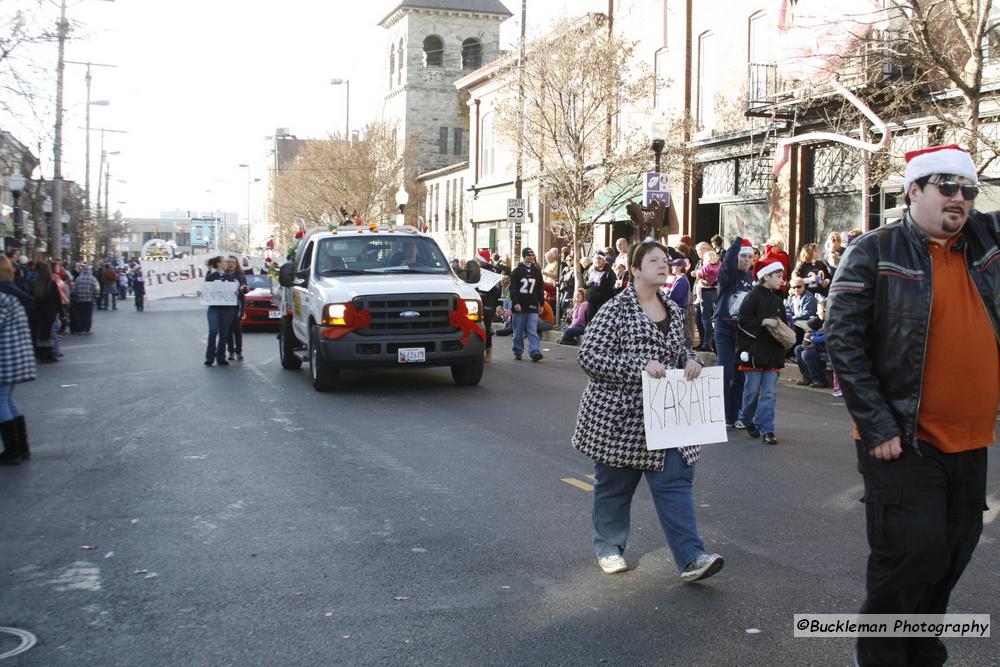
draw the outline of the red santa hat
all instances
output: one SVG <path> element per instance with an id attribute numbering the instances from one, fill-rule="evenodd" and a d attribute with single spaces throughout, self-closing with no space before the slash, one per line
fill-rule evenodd
<path id="1" fill-rule="evenodd" d="M 746 239 L 742 239 L 741 245 L 738 254 L 747 254 L 754 255 L 754 247 L 750 240 Z"/>
<path id="2" fill-rule="evenodd" d="M 936 146 L 905 153 L 906 166 L 904 174 L 904 194 L 908 191 L 910 184 L 918 179 L 935 174 L 951 175 L 964 177 L 973 182 L 978 182 L 978 176 L 975 165 L 968 151 L 955 144 L 941 146 Z"/>
<path id="3" fill-rule="evenodd" d="M 784 271 L 784 265 L 778 258 L 770 258 L 761 261 L 757 270 L 757 276 L 758 280 L 762 280 L 766 276 L 775 272 Z"/>
<path id="4" fill-rule="evenodd" d="M 489 249 L 482 249 L 477 252 L 479 257 L 483 259 L 485 262 L 490 263 L 491 261 L 491 255 Z"/>

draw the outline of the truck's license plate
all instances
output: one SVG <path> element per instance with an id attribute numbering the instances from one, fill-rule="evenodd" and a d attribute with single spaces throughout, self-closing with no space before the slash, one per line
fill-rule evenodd
<path id="1" fill-rule="evenodd" d="M 282 315 L 280 311 L 269 311 L 268 315 L 269 319 L 280 319 Z"/>
<path id="2" fill-rule="evenodd" d="M 398 363 L 418 363 L 426 361 L 424 348 L 400 348 L 398 351 Z"/>

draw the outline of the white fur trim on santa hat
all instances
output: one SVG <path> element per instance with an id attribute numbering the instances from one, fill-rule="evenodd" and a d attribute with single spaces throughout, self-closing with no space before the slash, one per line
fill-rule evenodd
<path id="1" fill-rule="evenodd" d="M 783 265 L 779 260 L 774 260 L 766 264 L 765 264 L 758 270 L 757 275 L 758 279 L 760 280 L 771 273 L 782 271 L 785 269 Z"/>
<path id="2" fill-rule="evenodd" d="M 968 179 L 974 183 L 978 181 L 978 176 L 975 165 L 969 153 L 956 145 L 936 147 L 911 152 L 906 155 L 907 162 L 904 174 L 904 193 L 908 192 L 910 184 L 918 179 L 936 174 L 960 176 Z"/>

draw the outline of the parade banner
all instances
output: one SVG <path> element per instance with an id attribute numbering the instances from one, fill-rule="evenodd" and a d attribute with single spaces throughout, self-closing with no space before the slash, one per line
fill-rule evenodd
<path id="1" fill-rule="evenodd" d="M 206 306 L 239 306 L 237 294 L 240 284 L 233 280 L 217 280 L 210 282 L 206 282 L 201 285 L 198 293 L 200 304 Z"/>
<path id="2" fill-rule="evenodd" d="M 145 281 L 147 301 L 172 297 L 185 296 L 195 296 L 203 285 L 206 271 L 206 258 L 200 256 L 195 258 L 160 261 L 147 261 L 142 263 L 142 269 Z"/>
<path id="3" fill-rule="evenodd" d="M 204 284 L 208 258 L 216 255 L 201 255 L 191 258 L 157 261 L 146 261 L 141 263 L 146 287 L 146 300 L 152 300 L 183 296 L 199 296 L 199 292 Z M 242 257 L 248 257 L 250 266 L 255 274 L 263 274 L 265 265 L 263 257 L 236 255 L 242 261 Z M 217 305 L 235 305 L 233 304 L 213 304 Z"/>
<path id="4" fill-rule="evenodd" d="M 705 367 L 697 379 L 690 381 L 684 379 L 684 370 L 667 370 L 664 378 L 653 378 L 645 371 L 642 376 L 644 421 L 647 449 L 654 450 L 723 442 L 727 441 L 725 422 L 723 371 L 721 366 Z"/>

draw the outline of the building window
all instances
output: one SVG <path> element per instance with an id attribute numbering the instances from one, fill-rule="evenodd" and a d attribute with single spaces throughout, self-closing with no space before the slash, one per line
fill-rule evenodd
<path id="1" fill-rule="evenodd" d="M 480 141 L 480 177 L 486 177 L 492 175 L 494 168 L 494 143 L 492 123 L 493 124 L 492 114 L 486 114 L 481 118 Z"/>
<path id="2" fill-rule="evenodd" d="M 480 41 L 473 38 L 469 38 L 462 42 L 462 70 L 473 70 L 482 67 L 482 45 Z"/>
<path id="3" fill-rule="evenodd" d="M 401 85 L 404 66 L 404 44 L 402 39 L 400 39 L 397 51 L 397 85 Z"/>
<path id="4" fill-rule="evenodd" d="M 447 154 L 448 146 L 448 140 L 449 128 L 445 127 L 439 127 L 439 154 Z"/>
<path id="5" fill-rule="evenodd" d="M 393 85 L 393 77 L 395 73 L 395 50 L 392 48 L 390 48 L 389 67 L 389 88 L 391 89 Z"/>
<path id="6" fill-rule="evenodd" d="M 710 31 L 698 36 L 698 83 L 697 106 L 697 122 L 703 129 L 713 129 L 715 124 L 715 83 L 718 72 L 715 63 L 715 37 Z"/>
<path id="7" fill-rule="evenodd" d="M 749 99 L 753 101 L 763 100 L 767 98 L 768 92 L 768 65 L 771 59 L 768 53 L 768 28 L 766 20 L 767 15 L 763 12 L 757 12 L 749 18 L 748 33 L 748 63 L 750 64 Z"/>
<path id="8" fill-rule="evenodd" d="M 457 156 L 464 153 L 463 147 L 464 131 L 462 128 L 454 128 L 453 147 L 453 154 Z"/>
<path id="9" fill-rule="evenodd" d="M 446 181 L 445 200 L 444 225 L 446 232 L 451 229 L 450 211 L 451 187 L 451 181 Z"/>
<path id="10" fill-rule="evenodd" d="M 458 223 L 460 229 L 464 221 L 463 215 L 464 203 L 464 177 L 459 179 L 458 206 Z"/>
<path id="11" fill-rule="evenodd" d="M 424 67 L 439 67 L 443 66 L 443 54 L 444 50 L 443 43 L 440 37 L 434 35 L 430 35 L 425 38 L 423 42 Z"/>

